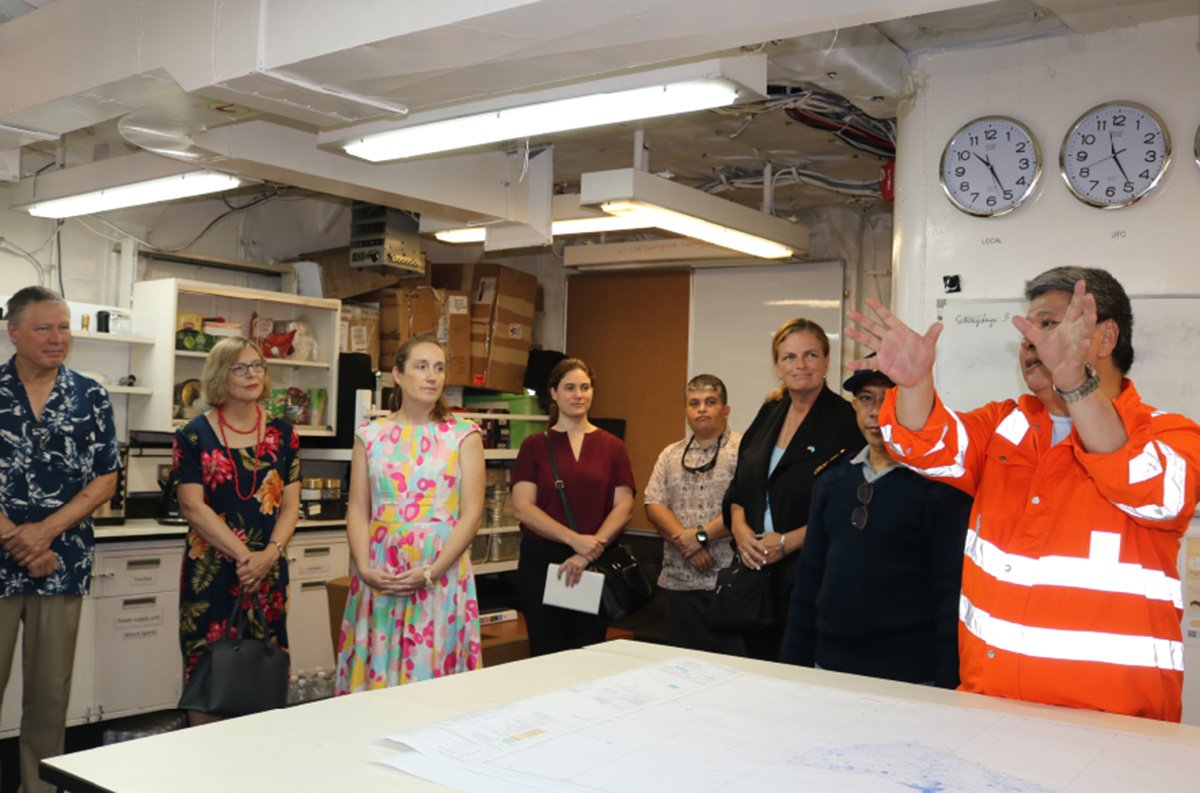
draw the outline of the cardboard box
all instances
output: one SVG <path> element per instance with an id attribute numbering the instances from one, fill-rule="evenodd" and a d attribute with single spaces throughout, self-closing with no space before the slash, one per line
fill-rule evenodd
<path id="1" fill-rule="evenodd" d="M 537 295 L 537 281 L 534 275 L 500 265 L 485 262 L 459 265 L 439 265 L 434 271 L 432 278 L 439 283 L 455 283 L 462 288 L 469 286 L 471 297 L 471 386 L 513 392 L 522 391 L 529 350 L 532 344 L 532 331 Z"/>
<path id="2" fill-rule="evenodd" d="M 386 289 L 379 294 L 380 306 L 380 367 L 389 371 L 401 344 L 413 335 L 432 332 L 445 347 L 447 353 L 446 386 L 461 386 L 470 384 L 470 339 L 469 302 L 466 293 L 423 287 L 409 289 Z"/>
<path id="3" fill-rule="evenodd" d="M 368 353 L 373 367 L 378 369 L 380 365 L 380 326 L 381 316 L 379 308 L 348 303 L 343 303 L 341 307 L 339 329 L 339 352 Z"/>

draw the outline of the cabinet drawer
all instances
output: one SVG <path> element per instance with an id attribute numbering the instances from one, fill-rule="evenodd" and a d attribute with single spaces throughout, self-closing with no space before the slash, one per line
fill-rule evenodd
<path id="1" fill-rule="evenodd" d="M 178 590 L 182 553 L 182 548 L 149 550 L 138 553 L 97 553 L 95 564 L 93 594 L 98 597 L 103 597 L 155 592 L 170 592 Z"/>
<path id="2" fill-rule="evenodd" d="M 348 570 L 348 549 L 344 537 L 335 541 L 298 545 L 289 548 L 289 575 L 292 580 L 324 579 L 346 575 Z"/>

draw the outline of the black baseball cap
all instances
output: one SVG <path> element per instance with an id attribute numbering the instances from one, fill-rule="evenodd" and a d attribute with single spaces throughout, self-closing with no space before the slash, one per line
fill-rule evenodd
<path id="1" fill-rule="evenodd" d="M 895 385 L 889 377 L 877 369 L 862 369 L 856 371 L 844 381 L 843 388 L 852 394 L 856 394 L 868 384 L 879 381 L 884 385 L 889 388 Z M 866 357 L 869 359 L 875 357 L 875 352 Z"/>

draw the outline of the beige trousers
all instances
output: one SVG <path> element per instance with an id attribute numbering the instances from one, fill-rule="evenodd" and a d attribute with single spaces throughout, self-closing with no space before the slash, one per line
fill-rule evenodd
<path id="1" fill-rule="evenodd" d="M 82 607 L 82 595 L 41 596 L 37 595 L 19 595 L 0 598 L 0 704 L 10 674 L 19 627 L 23 622 L 22 661 L 23 695 L 19 742 L 21 793 L 53 793 L 55 787 L 39 780 L 38 765 L 42 759 L 63 753 L 65 734 L 65 724 L 77 635 Z"/>

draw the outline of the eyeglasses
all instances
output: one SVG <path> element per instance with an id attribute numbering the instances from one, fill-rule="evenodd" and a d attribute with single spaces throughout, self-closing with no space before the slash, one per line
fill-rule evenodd
<path id="1" fill-rule="evenodd" d="M 244 377 L 252 371 L 256 374 L 260 374 L 264 372 L 266 368 L 266 362 L 260 359 L 247 363 L 237 363 L 230 366 L 228 371 L 235 376 L 240 377 Z"/>
<path id="2" fill-rule="evenodd" d="M 700 466 L 689 466 L 686 461 L 687 456 L 689 451 L 695 443 L 695 436 L 692 436 L 685 448 L 681 457 L 681 464 L 685 471 L 694 474 L 701 474 L 712 470 L 716 465 L 719 455 L 723 436 L 719 437 L 712 456 L 708 461 Z"/>
<path id="3" fill-rule="evenodd" d="M 873 484 L 865 481 L 858 486 L 856 496 L 861 505 L 853 509 L 851 516 L 851 524 L 860 531 L 864 529 L 867 523 L 869 515 L 868 507 L 873 495 Z"/>

